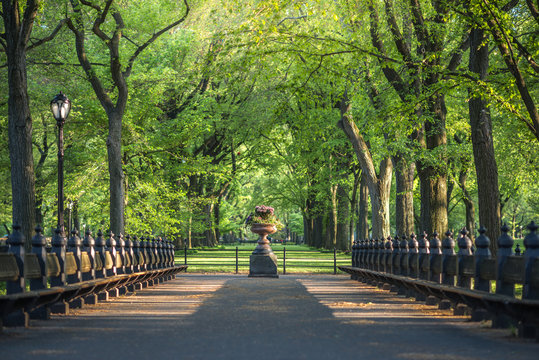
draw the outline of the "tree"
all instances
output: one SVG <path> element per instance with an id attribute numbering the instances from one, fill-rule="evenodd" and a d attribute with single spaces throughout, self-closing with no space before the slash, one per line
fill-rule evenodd
<path id="1" fill-rule="evenodd" d="M 29 0 L 21 4 L 16 0 L 2 0 L 2 15 L 4 31 L 0 37 L 0 44 L 7 59 L 9 93 L 8 104 L 8 127 L 9 147 L 11 170 L 12 210 L 13 223 L 20 224 L 27 241 L 26 246 L 29 250 L 31 246 L 30 240 L 35 226 L 35 189 L 34 166 L 32 150 L 32 119 L 30 111 L 30 100 L 28 96 L 28 84 L 26 64 L 27 52 L 54 38 L 63 25 L 63 21 L 47 36 L 37 40 L 31 38 L 34 23 L 43 2 L 37 0 Z"/>
<path id="2" fill-rule="evenodd" d="M 107 115 L 109 122 L 109 131 L 107 142 L 109 173 L 110 199 L 110 227 L 112 232 L 116 234 L 124 233 L 125 193 L 125 178 L 122 166 L 122 121 L 127 105 L 129 92 L 127 80 L 131 74 L 135 62 L 139 55 L 163 34 L 181 24 L 186 18 L 190 9 L 187 0 L 183 0 L 185 8 L 183 16 L 157 31 L 138 44 L 125 35 L 126 26 L 121 11 L 121 5 L 115 5 L 113 0 L 107 0 L 103 7 L 86 0 L 71 0 L 73 14 L 72 18 L 68 19 L 67 25 L 74 34 L 78 59 L 100 103 Z M 92 16 L 91 32 L 104 44 L 108 53 L 109 61 L 110 79 L 112 87 L 104 83 L 104 76 L 100 76 L 89 58 L 87 50 L 87 33 L 85 21 L 86 16 Z M 122 39 L 133 44 L 135 49 L 128 58 L 128 60 L 122 63 L 122 57 L 123 44 Z M 109 34 L 105 32 L 110 29 Z"/>

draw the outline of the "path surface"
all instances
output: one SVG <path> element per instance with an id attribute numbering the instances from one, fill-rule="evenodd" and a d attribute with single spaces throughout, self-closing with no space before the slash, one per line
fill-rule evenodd
<path id="1" fill-rule="evenodd" d="M 293 359 L 453 359 L 465 360 L 480 359 L 538 359 L 539 344 L 510 338 L 507 331 L 496 331 L 424 305 L 414 303 L 349 279 L 349 276 L 282 276 L 278 279 L 248 278 L 244 275 L 211 275 L 183 274 L 176 279 L 156 287 L 80 310 L 69 316 L 56 316 L 51 321 L 33 321 L 31 329 L 15 328 L 6 330 L 0 337 L 0 359 L 15 359 L 232 359 L 236 360 Z"/>

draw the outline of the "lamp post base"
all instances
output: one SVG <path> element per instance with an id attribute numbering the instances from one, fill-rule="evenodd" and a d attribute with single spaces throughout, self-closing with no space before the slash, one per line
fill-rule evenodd
<path id="1" fill-rule="evenodd" d="M 273 252 L 268 254 L 256 254 L 250 255 L 250 266 L 249 277 L 267 277 L 278 278 L 277 267 L 277 257 Z"/>

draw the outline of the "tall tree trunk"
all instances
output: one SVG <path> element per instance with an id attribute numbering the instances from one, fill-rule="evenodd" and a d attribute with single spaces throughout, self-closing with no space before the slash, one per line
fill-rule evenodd
<path id="1" fill-rule="evenodd" d="M 188 228 L 187 233 L 187 246 L 190 250 L 192 247 L 192 213 L 190 210 L 189 212 Z"/>
<path id="2" fill-rule="evenodd" d="M 351 245 L 350 236 L 350 230 L 349 226 L 350 222 L 350 202 L 348 197 L 349 189 L 348 185 L 339 184 L 337 190 L 337 199 L 338 207 L 337 212 L 336 241 L 336 245 L 337 249 L 342 250 L 349 250 Z"/>
<path id="3" fill-rule="evenodd" d="M 32 121 L 27 90 L 26 52 L 27 46 L 38 9 L 41 1 L 34 1 L 27 4 L 22 13 L 19 2 L 2 0 L 2 11 L 4 34 L 2 43 L 5 48 L 7 59 L 9 96 L 8 101 L 8 127 L 9 149 L 11 170 L 12 206 L 12 215 L 13 223 L 19 224 L 26 239 L 26 250 L 31 250 L 31 240 L 35 226 L 35 214 L 36 216 L 34 165 L 32 147 Z"/>
<path id="4" fill-rule="evenodd" d="M 108 166 L 109 172 L 110 200 L 110 225 L 111 231 L 115 234 L 124 234 L 124 210 L 125 203 L 124 174 L 122 166 L 122 138 L 121 134 L 123 111 L 119 113 L 115 111 L 109 114 L 109 134 L 107 140 Z"/>
<path id="5" fill-rule="evenodd" d="M 205 228 L 206 228 L 204 232 L 204 246 L 208 246 L 210 247 L 215 245 L 216 244 L 215 237 L 212 214 L 213 213 L 213 209 L 214 203 L 210 203 L 204 206 L 204 208 Z"/>
<path id="6" fill-rule="evenodd" d="M 327 249 L 331 249 L 336 246 L 337 236 L 338 212 L 338 202 L 337 195 L 338 185 L 333 185 L 330 189 L 330 211 L 327 216 L 326 231 L 326 240 L 324 246 Z"/>
<path id="7" fill-rule="evenodd" d="M 387 157 L 381 161 L 379 175 L 376 174 L 372 156 L 367 144 L 360 133 L 352 118 L 350 110 L 351 108 L 347 94 L 344 94 L 340 105 L 341 117 L 338 124 L 344 131 L 352 145 L 363 172 L 366 177 L 371 201 L 372 217 L 372 231 L 373 237 L 380 238 L 387 238 L 390 234 L 390 220 L 389 205 L 391 185 L 392 169 L 393 168 L 391 159 Z"/>
<path id="8" fill-rule="evenodd" d="M 312 221 L 312 231 L 311 235 L 312 241 L 312 246 L 319 248 L 323 247 L 324 242 L 323 241 L 323 218 L 321 215 L 317 215 Z"/>
<path id="9" fill-rule="evenodd" d="M 414 218 L 413 195 L 413 184 L 415 168 L 415 164 L 412 162 L 410 163 L 401 156 L 397 155 L 392 159 L 394 160 L 396 179 L 396 229 L 397 235 L 403 236 L 401 235 L 409 236 L 414 230 Z"/>
<path id="10" fill-rule="evenodd" d="M 490 246 L 492 254 L 496 254 L 497 246 L 497 240 L 500 235 L 501 221 L 501 215 L 500 196 L 498 184 L 498 171 L 494 152 L 492 132 L 492 124 L 487 100 L 476 94 L 470 89 L 471 97 L 469 103 L 469 112 L 474 159 L 476 171 L 478 190 L 479 222 L 487 229 L 486 235 L 491 239 Z M 488 48 L 485 43 L 487 37 L 482 29 L 473 29 L 470 36 L 470 47 L 469 70 L 479 75 L 480 80 L 485 81 L 487 78 L 489 61 Z"/>
<path id="11" fill-rule="evenodd" d="M 222 199 L 222 195 L 221 194 L 218 198 L 217 202 L 214 207 L 213 211 L 214 221 L 214 229 L 216 245 L 218 243 L 221 236 L 220 229 L 220 207 Z"/>
<path id="12" fill-rule="evenodd" d="M 463 193 L 463 201 L 465 205 L 466 219 L 466 228 L 470 233 L 469 237 L 473 240 L 475 236 L 475 209 L 474 205 L 473 200 L 467 188 L 466 182 L 468 174 L 468 169 L 466 168 L 460 171 L 459 176 L 459 185 Z"/>
<path id="13" fill-rule="evenodd" d="M 352 243 L 358 239 L 358 234 L 359 232 L 357 228 L 358 220 L 358 198 L 359 198 L 358 194 L 360 189 L 361 177 L 362 172 L 360 170 L 354 172 L 354 182 L 349 207 L 350 214 L 348 224 L 349 222 L 349 226 L 350 242 Z"/>
<path id="14" fill-rule="evenodd" d="M 369 233 L 368 210 L 368 204 L 369 192 L 366 177 L 362 174 L 361 178 L 360 187 L 360 191 L 358 211 L 358 240 L 364 240 L 369 238 Z"/>
<path id="15" fill-rule="evenodd" d="M 312 239 L 312 220 L 305 215 L 307 214 L 303 214 L 303 224 L 304 240 L 303 238 L 304 243 L 308 245 L 309 246 L 313 246 Z"/>
<path id="16" fill-rule="evenodd" d="M 443 234 L 448 228 L 447 205 L 447 170 L 446 159 L 444 153 L 440 148 L 445 147 L 447 140 L 445 126 L 446 112 L 445 99 L 443 94 L 434 94 L 428 99 L 429 111 L 433 117 L 433 121 L 426 121 L 424 125 L 425 129 L 425 133 L 426 149 L 440 152 L 439 153 L 436 166 L 419 161 L 418 166 L 418 174 L 420 179 L 421 189 L 421 227 L 420 231 L 426 231 L 429 235 L 436 231 Z M 434 76 L 427 84 L 433 84 L 437 81 L 438 77 Z"/>

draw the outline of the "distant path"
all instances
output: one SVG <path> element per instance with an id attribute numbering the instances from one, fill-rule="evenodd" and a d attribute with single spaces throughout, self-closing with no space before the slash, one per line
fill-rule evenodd
<path id="1" fill-rule="evenodd" d="M 352 359 L 456 359 L 461 360 L 484 359 L 538 359 L 539 344 L 508 338 L 508 332 L 481 328 L 480 324 L 467 322 L 462 318 L 450 316 L 431 307 L 427 307 L 350 280 L 348 276 L 316 275 L 282 276 L 278 279 L 255 279 L 240 275 L 216 275 L 182 274 L 177 279 L 158 286 L 138 292 L 136 296 L 126 296 L 77 311 L 76 315 L 56 316 L 51 321 L 34 321 L 31 329 L 7 329 L 0 337 L 0 358 L 4 360 L 13 359 L 211 359 L 257 360 L 270 359 L 320 359 L 329 360 Z"/>

